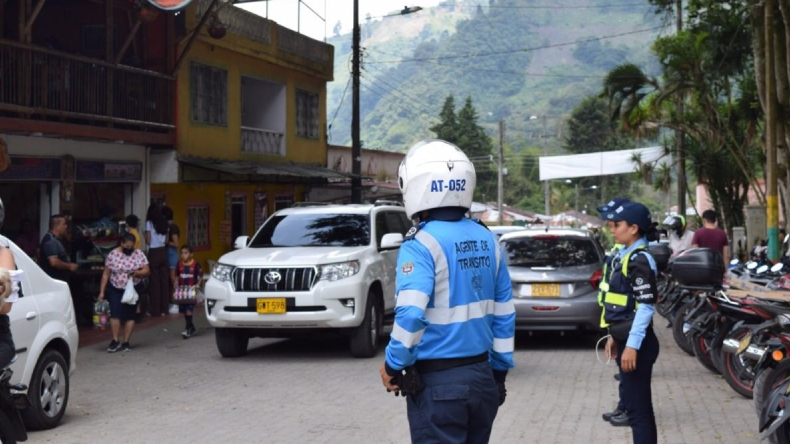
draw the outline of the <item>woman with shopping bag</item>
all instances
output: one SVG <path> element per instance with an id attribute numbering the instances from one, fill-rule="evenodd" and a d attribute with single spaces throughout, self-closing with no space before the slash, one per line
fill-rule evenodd
<path id="1" fill-rule="evenodd" d="M 106 259 L 104 272 L 102 276 L 99 300 L 103 301 L 106 295 L 110 305 L 110 321 L 113 339 L 107 349 L 110 354 L 120 350 L 131 351 L 129 342 L 135 323 L 138 298 L 134 288 L 141 280 L 149 274 L 148 260 L 142 251 L 134 248 L 135 237 L 128 233 L 122 237 L 120 246 L 111 251 Z M 123 344 L 119 341 L 121 322 L 124 322 L 124 329 Z"/>

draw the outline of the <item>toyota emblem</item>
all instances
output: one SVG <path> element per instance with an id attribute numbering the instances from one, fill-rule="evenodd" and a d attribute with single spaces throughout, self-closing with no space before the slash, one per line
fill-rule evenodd
<path id="1" fill-rule="evenodd" d="M 282 277 L 280 273 L 276 271 L 269 271 L 264 277 L 264 281 L 268 284 L 273 285 L 278 283 L 281 281 Z"/>

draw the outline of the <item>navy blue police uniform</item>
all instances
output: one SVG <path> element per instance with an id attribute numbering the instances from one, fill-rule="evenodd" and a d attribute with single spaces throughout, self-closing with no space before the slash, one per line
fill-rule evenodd
<path id="1" fill-rule="evenodd" d="M 652 369 L 659 353 L 659 344 L 651 323 L 657 296 L 656 278 L 657 268 L 654 260 L 647 250 L 647 239 L 643 237 L 631 245 L 620 250 L 613 262 L 613 268 L 609 283 L 609 289 L 604 296 L 604 313 L 602 325 L 609 328 L 609 332 L 617 346 L 617 361 L 623 389 L 621 393 L 631 425 L 634 444 L 655 444 L 657 440 L 657 429 L 652 402 L 651 383 Z M 617 221 L 622 220 L 639 225 L 643 232 L 647 231 L 651 224 L 649 212 L 642 204 L 627 203 L 618 207 L 619 212 L 606 214 L 604 219 Z M 622 372 L 621 359 L 626 347 L 637 350 L 636 368 L 629 372 Z"/>

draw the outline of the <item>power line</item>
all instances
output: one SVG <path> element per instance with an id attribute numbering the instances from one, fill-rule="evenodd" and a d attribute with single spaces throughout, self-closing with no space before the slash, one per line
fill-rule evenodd
<path id="1" fill-rule="evenodd" d="M 485 12 L 481 12 L 481 14 L 485 19 L 489 26 L 497 36 L 502 43 L 504 48 L 511 49 L 510 45 L 508 44 L 499 32 L 498 28 L 494 27 L 488 16 Z M 487 38 L 486 41 L 488 41 Z"/>
<path id="2" fill-rule="evenodd" d="M 391 95 L 384 95 L 389 93 L 383 88 L 377 85 L 371 83 L 370 85 L 362 84 L 365 89 L 375 94 L 384 99 L 394 99 L 390 103 L 396 106 L 402 110 L 408 113 L 414 117 L 423 117 L 421 114 L 415 113 L 415 110 L 404 106 L 399 103 L 396 98 Z M 374 85 L 384 91 L 384 94 L 372 88 Z M 435 117 L 431 117 L 431 118 L 435 119 Z"/>
<path id="3" fill-rule="evenodd" d="M 375 86 L 377 86 L 391 96 L 395 93 L 400 97 L 409 101 L 416 105 L 422 111 L 427 114 L 431 115 L 434 111 L 430 110 L 428 107 L 412 97 L 411 97 L 400 91 L 395 87 L 379 78 L 373 78 L 363 75 L 362 78 L 368 79 Z M 375 80 L 388 86 L 392 90 L 388 90 L 382 86 L 375 84 Z"/>
<path id="4" fill-rule="evenodd" d="M 340 108 L 343 104 L 344 98 L 351 82 L 351 78 L 350 76 L 348 80 L 344 90 L 337 108 L 335 112 L 331 122 L 328 127 L 330 130 L 339 112 Z"/>
<path id="5" fill-rule="evenodd" d="M 631 35 L 659 30 L 667 27 L 667 25 L 656 26 L 656 27 L 597 37 L 579 40 L 572 42 L 567 42 L 541 46 L 516 49 L 486 53 L 476 53 L 460 55 L 451 55 L 447 56 L 419 58 L 373 62 L 369 63 L 391 63 L 414 62 L 419 62 L 429 60 L 462 59 L 510 54 L 522 52 L 529 52 L 543 49 L 547 49 L 559 47 L 576 45 L 582 43 L 597 41 Z"/>

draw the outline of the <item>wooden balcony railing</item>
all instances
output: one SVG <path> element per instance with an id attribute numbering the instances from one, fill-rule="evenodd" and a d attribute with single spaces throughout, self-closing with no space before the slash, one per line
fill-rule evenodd
<path id="1" fill-rule="evenodd" d="M 131 126 L 169 129 L 174 127 L 174 78 L 162 74 L 23 44 L 6 40 L 0 40 L 0 110 L 31 116 L 61 117 L 66 119 L 108 122 Z"/>
<path id="2" fill-rule="evenodd" d="M 264 129 L 247 127 L 241 126 L 241 152 L 248 153 L 276 155 L 280 156 L 285 155 L 283 143 L 284 134 Z"/>

